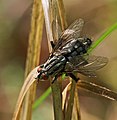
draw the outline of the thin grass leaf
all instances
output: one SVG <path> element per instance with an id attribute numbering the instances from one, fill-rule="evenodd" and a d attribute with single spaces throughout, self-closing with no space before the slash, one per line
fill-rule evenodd
<path id="1" fill-rule="evenodd" d="M 35 109 L 47 98 L 50 94 L 52 91 L 50 86 L 39 98 L 35 101 L 33 105 L 33 109 Z"/>
<path id="2" fill-rule="evenodd" d="M 117 29 L 117 23 L 113 24 L 109 29 L 108 27 L 107 31 L 104 32 L 94 43 L 88 51 L 88 53 L 89 53 L 97 47 L 106 37 L 110 35 L 113 31 Z"/>

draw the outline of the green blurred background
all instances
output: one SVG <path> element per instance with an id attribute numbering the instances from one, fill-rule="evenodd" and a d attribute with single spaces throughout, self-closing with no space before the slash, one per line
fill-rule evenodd
<path id="1" fill-rule="evenodd" d="M 16 102 L 17 98 L 23 83 L 25 66 L 26 55 L 28 42 L 28 36 L 30 28 L 31 10 L 33 1 L 29 0 L 1 0 L 0 3 L 0 120 L 11 120 L 13 112 Z M 64 0 L 68 23 L 72 23 L 75 19 L 79 18 L 83 18 L 85 21 L 85 26 L 83 32 L 84 35 L 89 37 L 94 41 L 99 38 L 103 32 L 117 21 L 117 0 L 76 0 Z M 82 79 L 90 80 L 106 86 L 117 92 L 117 30 L 116 30 L 97 47 L 92 54 L 105 56 L 109 58 L 109 62 L 107 66 L 97 72 L 98 77 L 94 80 L 83 76 L 81 76 L 81 80 Z M 108 100 L 88 92 L 79 89 L 79 95 L 80 105 L 82 120 L 117 120 L 117 102 Z M 53 115 L 52 106 L 52 99 L 50 95 L 46 100 L 33 112 L 33 120 L 52 120 Z M 47 44 L 46 39 L 45 30 L 44 30 L 42 46 L 41 59 L 41 63 L 44 63 L 48 56 Z M 49 82 L 39 82 L 37 93 L 37 97 L 41 95 L 46 89 L 49 85 Z"/>

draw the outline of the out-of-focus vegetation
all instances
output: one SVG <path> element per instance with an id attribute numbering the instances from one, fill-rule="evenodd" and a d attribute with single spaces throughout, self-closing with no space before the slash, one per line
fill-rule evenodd
<path id="1" fill-rule="evenodd" d="M 11 0 L 9 1 L 5 0 L 0 1 L 0 64 L 0 120 L 10 120 L 14 109 L 19 92 L 23 83 L 25 63 L 27 47 L 28 36 L 30 28 L 30 21 L 31 15 L 32 1 L 24 0 L 26 1 L 20 0 L 21 1 L 15 0 Z M 117 21 L 117 13 L 116 15 L 117 7 L 117 0 L 103 0 L 105 1 L 97 0 L 94 1 L 90 0 L 64 0 L 67 17 L 68 23 L 72 22 L 79 17 L 85 19 L 85 24 L 83 32 L 83 35 L 87 36 L 91 38 L 95 41 L 105 30 Z M 84 91 L 79 90 L 81 112 L 82 120 L 117 120 L 117 103 L 106 99 L 92 94 Z M 109 62 L 107 66 L 102 69 L 98 72 L 98 78 L 94 79 L 88 79 L 87 77 L 81 76 L 81 79 L 85 79 L 100 83 L 105 85 L 111 88 L 112 90 L 117 91 L 117 80 L 116 82 L 117 74 L 116 75 L 117 67 L 117 31 L 114 31 L 109 37 L 105 39 L 105 41 L 94 50 L 93 54 L 105 56 L 109 58 Z M 38 109 L 35 110 L 33 114 L 33 120 L 37 120 L 38 119 L 43 120 L 47 120 L 45 119 L 51 120 L 53 115 L 52 114 L 51 96 L 49 96 L 48 99 L 41 104 Z M 43 38 L 42 46 L 41 63 L 45 61 L 48 56 L 47 43 L 46 39 L 46 35 L 44 33 Z M 49 82 L 40 82 L 38 92 L 37 97 L 41 95 L 49 85 Z"/>

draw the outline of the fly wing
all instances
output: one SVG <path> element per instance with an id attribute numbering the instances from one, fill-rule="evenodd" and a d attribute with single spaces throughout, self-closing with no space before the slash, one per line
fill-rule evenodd
<path id="1" fill-rule="evenodd" d="M 89 56 L 85 58 L 83 57 L 82 56 L 82 61 L 76 64 L 70 63 L 69 63 L 71 67 L 68 67 L 67 70 L 69 72 L 78 72 L 84 75 L 91 77 L 95 77 L 96 76 L 95 71 L 102 68 L 103 67 L 108 63 L 108 59 L 106 57 L 98 56 Z"/>
<path id="2" fill-rule="evenodd" d="M 88 63 L 86 65 L 80 66 L 77 68 L 78 69 L 73 71 L 78 71 L 80 73 L 90 77 L 95 77 L 96 76 L 95 71 L 102 68 L 103 67 L 108 63 L 108 59 L 106 57 L 98 56 L 89 56 L 89 58 L 87 60 Z"/>
<path id="3" fill-rule="evenodd" d="M 66 63 L 65 70 L 65 72 L 69 72 L 78 71 L 78 67 L 83 66 L 88 64 L 87 59 L 88 59 L 88 55 L 81 55 L 77 56 L 74 56 L 70 61 Z"/>
<path id="4" fill-rule="evenodd" d="M 82 70 L 95 71 L 105 66 L 108 62 L 108 58 L 100 56 L 89 56 L 89 58 L 87 60 L 88 64 L 84 65 L 85 66 L 81 66 L 77 69 Z"/>
<path id="5" fill-rule="evenodd" d="M 70 39 L 74 38 L 78 38 L 79 37 L 83 27 L 84 23 L 83 19 L 80 19 L 76 20 L 65 30 L 61 36 L 61 39 L 65 40 L 69 38 Z"/>
<path id="6" fill-rule="evenodd" d="M 60 37 L 57 43 L 56 44 L 54 49 L 56 50 L 59 49 L 65 45 L 65 44 L 74 39 L 78 39 L 76 38 L 80 37 L 80 33 L 81 33 L 84 22 L 83 19 L 79 19 L 74 22 L 64 31 L 63 32 Z"/>

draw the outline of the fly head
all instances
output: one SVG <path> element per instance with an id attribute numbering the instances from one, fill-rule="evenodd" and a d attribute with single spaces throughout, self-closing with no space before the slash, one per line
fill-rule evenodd
<path id="1" fill-rule="evenodd" d="M 45 70 L 41 67 L 40 66 L 37 70 L 38 74 L 36 78 L 37 79 L 41 80 L 42 81 L 47 80 L 49 76 L 48 75 L 46 71 L 47 70 Z"/>

